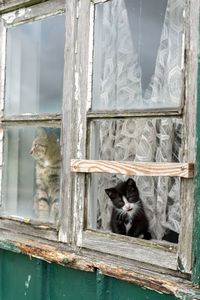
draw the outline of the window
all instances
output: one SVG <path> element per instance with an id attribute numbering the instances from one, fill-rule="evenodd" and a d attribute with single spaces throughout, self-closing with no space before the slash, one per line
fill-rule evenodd
<path id="1" fill-rule="evenodd" d="M 61 14 L 32 22 L 31 21 L 8 28 L 7 33 L 7 53 L 6 66 L 7 64 L 6 77 L 5 106 L 5 115 L 43 114 L 50 113 L 61 113 L 62 107 L 63 68 L 64 58 L 64 51 L 65 15 Z"/>
<path id="2" fill-rule="evenodd" d="M 14 127 L 10 127 L 5 130 L 4 139 L 4 159 L 3 178 L 2 201 L 2 213 L 8 216 L 16 216 L 31 219 L 50 220 L 54 222 L 57 220 L 60 194 L 59 192 L 60 188 L 60 128 L 23 126 L 18 128 Z"/>
<path id="3" fill-rule="evenodd" d="M 195 124 L 189 116 L 196 104 L 188 99 L 189 94 L 194 92 L 188 88 L 185 94 L 184 89 L 188 84 L 187 70 L 190 57 L 187 52 L 188 28 L 185 23 L 185 16 L 188 11 L 188 7 L 184 1 L 151 1 L 117 1 L 95 1 L 92 10 L 90 24 L 94 25 L 94 31 L 90 33 L 90 37 L 89 92 L 86 111 L 86 118 L 81 123 L 87 132 L 87 144 L 78 135 L 82 151 L 74 152 L 73 157 L 72 170 L 76 172 L 90 173 L 86 176 L 87 187 L 84 195 L 83 174 L 77 173 L 74 188 L 79 206 L 79 214 L 76 220 L 84 219 L 83 225 L 77 227 L 78 246 L 91 249 L 102 253 L 135 260 L 145 264 L 152 264 L 173 270 L 180 269 L 190 273 L 192 244 L 191 236 L 192 228 L 192 218 L 187 224 L 185 211 L 191 211 L 191 200 L 188 188 L 193 195 L 194 188 L 194 178 L 186 179 L 166 173 L 161 176 L 144 176 L 146 172 L 137 172 L 133 178 L 133 173 L 123 172 L 123 168 L 128 168 L 128 162 L 143 163 L 145 169 L 153 163 L 161 163 L 162 169 L 168 163 L 184 163 L 188 164 L 195 161 L 195 149 L 193 153 L 187 149 L 194 149 L 195 131 Z M 121 234 L 113 234 L 110 225 L 112 210 L 112 203 L 104 189 L 115 187 L 120 181 L 124 181 L 132 177 L 136 182 L 149 222 L 150 230 L 154 239 L 150 241 L 137 239 Z M 175 232 L 179 238 L 178 246 L 174 243 L 166 243 L 163 239 L 166 232 Z M 80 96 L 87 96 L 85 89 L 81 84 L 83 90 Z M 126 165 L 117 163 L 125 161 Z M 177 252 L 179 258 L 177 262 Z"/>
<path id="4" fill-rule="evenodd" d="M 58 228 L 58 223 L 60 219 L 61 195 L 61 175 L 62 171 L 61 162 L 62 135 L 61 131 L 62 121 L 63 89 L 64 61 L 65 31 L 65 5 L 64 1 L 49 1 L 32 7 L 2 14 L 1 31 L 3 37 L 1 62 L 2 88 L 1 93 L 3 102 L 2 113 L 3 166 L 2 170 L 1 207 L 2 224 L 8 221 L 12 226 L 21 228 L 21 232 L 26 231 L 24 224 L 39 224 L 38 228 L 33 230 L 36 236 L 42 236 L 46 239 L 50 235 L 52 240 L 57 240 Z M 43 230 L 39 228 L 41 224 L 46 224 L 49 232 L 42 234 Z"/>
<path id="5" fill-rule="evenodd" d="M 65 28 L 65 14 L 59 14 L 39 20 L 30 21 L 7 28 L 6 75 L 5 100 L 5 114 L 7 122 L 10 124 L 10 117 L 16 116 L 16 124 L 20 124 L 18 117 L 32 115 L 37 116 L 43 114 L 61 113 L 62 102 L 63 75 Z M 55 222 L 57 219 L 60 194 L 60 169 L 61 165 L 60 144 L 60 129 L 56 124 L 46 127 L 45 123 L 39 125 L 31 126 L 30 122 L 27 118 L 26 126 L 18 127 L 9 126 L 5 129 L 4 140 L 4 159 L 3 178 L 2 201 L 2 213 L 11 216 L 17 216 L 32 219 L 50 220 Z"/>
<path id="6" fill-rule="evenodd" d="M 184 21 L 183 15 L 184 7 L 184 1 L 169 1 L 152 1 L 150 2 L 142 1 L 109 1 L 106 3 L 100 3 L 95 5 L 94 57 L 93 92 L 92 110 L 101 110 L 99 111 L 114 110 L 141 110 L 169 108 L 178 108 L 181 103 L 181 97 L 183 85 L 182 75 L 184 54 L 183 51 L 183 43 Z"/>
<path id="7" fill-rule="evenodd" d="M 91 271 L 98 267 L 106 274 L 121 277 L 114 268 L 128 272 L 126 279 L 134 278 L 134 272 L 141 274 L 151 271 L 181 277 L 183 281 L 191 274 L 192 263 L 194 184 L 193 167 L 196 157 L 195 142 L 196 122 L 194 116 L 196 112 L 197 50 L 198 13 L 194 6 L 197 1 L 189 3 L 183 0 L 109 0 L 77 1 L 50 0 L 18 9 L 19 2 L 23 7 L 21 0 L 17 0 L 18 6 L 7 1 L 2 7 L 0 30 L 2 55 L 0 60 L 1 100 L 1 138 L 2 166 L 0 227 L 2 234 L 9 232 L 11 241 L 15 241 L 22 252 L 73 267 Z M 105 190 L 116 186 L 121 181 L 126 181 L 131 178 L 135 181 L 149 222 L 149 229 L 153 239 L 148 240 L 111 231 L 110 223 L 113 205 Z M 174 232 L 179 241 L 168 242 L 163 238 L 167 232 Z M 186 22 L 187 15 L 191 23 Z"/>

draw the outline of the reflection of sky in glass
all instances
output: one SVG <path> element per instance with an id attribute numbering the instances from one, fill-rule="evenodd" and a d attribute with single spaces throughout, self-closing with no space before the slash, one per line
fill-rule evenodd
<path id="1" fill-rule="evenodd" d="M 8 29 L 7 42 L 7 62 L 6 85 L 6 114 L 51 113 L 61 112 L 62 106 L 63 71 L 64 61 L 64 47 L 65 25 L 65 15 L 60 15 L 24 24 Z"/>

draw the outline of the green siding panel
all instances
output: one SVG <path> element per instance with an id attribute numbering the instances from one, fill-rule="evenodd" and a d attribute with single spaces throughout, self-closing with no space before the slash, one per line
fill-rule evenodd
<path id="1" fill-rule="evenodd" d="M 71 300 L 76 299 L 94 300 L 96 293 L 96 282 L 95 278 L 94 273 L 86 272 L 72 269 L 60 266 L 56 264 L 50 264 L 49 267 L 49 298 L 44 298 L 47 299 L 54 300 L 67 299 Z"/>
<path id="2" fill-rule="evenodd" d="M 41 267 L 41 261 L 34 259 L 30 260 L 28 256 L 24 256 L 20 254 L 16 254 L 8 251 L 0 250 L 0 285 L 1 289 L 0 294 L 0 300 L 12 300 L 25 299 L 29 300 L 36 299 L 40 300 L 41 283 L 40 273 Z"/>
<path id="3" fill-rule="evenodd" d="M 80 300 L 130 300 L 144 300 L 148 299 L 155 300 L 173 300 L 178 299 L 171 295 L 163 294 L 123 281 L 102 275 L 98 271 L 93 273 L 76 270 L 55 264 L 51 264 L 34 258 L 30 259 L 28 256 L 4 250 L 0 250 L 0 300 Z"/>
<path id="4" fill-rule="evenodd" d="M 146 289 L 134 284 L 124 281 L 102 275 L 97 273 L 97 281 L 101 281 L 101 290 L 102 291 L 97 294 L 97 300 L 160 300 L 173 300 L 177 299 L 175 296 L 166 294 L 158 293 L 152 290 Z M 101 275 L 102 279 L 99 278 Z"/>

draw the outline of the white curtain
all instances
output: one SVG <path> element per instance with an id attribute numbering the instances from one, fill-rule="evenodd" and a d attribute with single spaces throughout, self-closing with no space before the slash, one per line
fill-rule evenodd
<path id="1" fill-rule="evenodd" d="M 182 71 L 184 22 L 183 18 L 184 6 L 184 0 L 165 0 L 161 1 L 153 0 L 113 0 L 96 6 L 94 56 L 93 97 L 93 110 L 118 110 L 162 108 L 179 107 L 182 93 Z M 121 161 L 162 162 L 181 162 L 181 154 L 182 121 L 177 118 L 146 118 L 130 119 L 101 120 L 93 121 L 92 126 L 93 137 L 92 141 L 91 158 L 96 159 Z M 167 228 L 179 233 L 180 219 L 180 182 L 179 178 L 159 177 L 135 177 L 136 182 L 150 223 L 150 229 L 153 237 L 160 240 Z M 109 223 L 112 204 L 104 192 L 105 188 L 114 186 L 120 180 L 126 180 L 126 176 L 103 174 L 105 175 L 92 175 L 92 188 L 89 215 L 89 223 L 91 227 L 109 231 Z M 143 49 L 144 45 L 148 49 Z"/>
<path id="2" fill-rule="evenodd" d="M 92 124 L 93 137 L 92 150 L 92 159 L 124 161 L 161 162 L 177 162 L 181 161 L 181 155 L 182 122 L 179 118 L 163 119 L 147 119 L 143 118 L 141 119 L 95 120 Z M 139 177 L 133 177 L 136 181 L 144 207 L 150 223 L 150 228 L 153 238 L 161 239 L 167 228 L 179 232 L 180 220 L 180 207 L 179 203 L 180 195 L 180 179 L 167 177 Z M 92 189 L 90 205 L 90 218 L 89 223 L 91 227 L 103 230 L 110 230 L 109 224 L 112 205 L 104 190 L 115 185 L 121 180 L 126 180 L 129 176 L 105 174 L 93 174 L 91 188 Z"/>
<path id="3" fill-rule="evenodd" d="M 125 0 L 114 0 L 97 5 L 95 23 L 94 69 L 93 94 L 93 109 L 96 110 L 142 109 L 178 107 L 180 104 L 183 80 L 182 79 L 183 41 L 184 19 L 183 21 L 184 0 L 168 0 L 160 1 L 160 11 L 158 8 L 158 15 L 153 15 L 152 19 L 148 20 L 148 17 L 142 12 L 148 9 L 148 5 L 152 2 L 153 9 L 157 10 L 158 2 L 154 1 L 137 0 L 133 1 Z M 148 85 L 142 86 L 142 82 L 148 71 L 148 65 L 154 57 L 156 57 L 151 75 L 148 81 Z M 150 44 L 152 38 L 158 40 L 158 46 L 156 50 L 151 49 L 152 45 L 156 43 Z M 149 52 L 149 60 L 145 65 L 142 54 L 146 47 L 146 59 Z M 163 18 L 158 19 L 160 14 L 163 14 Z M 146 27 L 141 27 L 144 22 Z M 134 3 L 136 3 L 136 7 L 134 9 Z M 156 27 L 160 27 L 159 31 Z"/>
<path id="4" fill-rule="evenodd" d="M 183 42 L 184 22 L 183 18 L 184 12 L 184 0 L 114 0 L 96 5 L 95 23 L 93 93 L 92 109 L 105 111 L 110 110 L 133 110 L 169 108 L 180 107 L 183 83 L 182 78 Z M 177 118 L 148 118 L 128 119 L 97 120 L 92 122 L 92 140 L 91 155 L 92 159 L 152 162 L 181 162 L 181 154 L 182 121 Z M 180 220 L 180 182 L 179 178 L 159 177 L 135 177 L 137 184 L 150 224 L 150 229 L 154 238 L 161 239 L 167 228 L 179 232 Z M 114 186 L 120 180 L 126 180 L 126 176 L 104 174 L 100 175 L 93 174 L 92 179 L 91 199 L 89 210 L 89 227 L 105 230 L 109 230 L 109 223 L 112 204 L 104 192 L 105 188 Z"/>

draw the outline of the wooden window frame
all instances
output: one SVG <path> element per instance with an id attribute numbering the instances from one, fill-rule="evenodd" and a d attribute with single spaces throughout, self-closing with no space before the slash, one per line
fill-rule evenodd
<path id="1" fill-rule="evenodd" d="M 51 0 L 40 3 L 31 7 L 31 9 L 28 7 L 18 9 L 15 6 L 15 10 L 2 14 L 0 26 L 0 33 L 2 42 L 1 45 L 1 53 L 2 53 L 0 65 L 1 73 L 1 133 L 6 128 L 22 126 L 21 127 L 28 125 L 38 127 L 38 126 L 57 127 L 62 127 L 62 114 L 50 114 L 12 115 L 8 115 L 4 116 L 5 88 L 6 51 L 6 33 L 7 29 L 17 25 L 26 23 L 48 17 L 65 13 L 65 0 Z M 24 218 L 1 216 L 0 229 L 16 230 L 24 234 L 29 234 L 33 236 L 57 242 L 59 241 L 60 232 L 63 230 L 66 232 L 62 226 L 66 226 L 60 221 L 58 225 L 37 220 L 27 220 Z M 66 203 L 63 199 L 63 196 L 61 192 L 61 211 L 66 211 Z M 67 242 L 68 238 L 65 233 L 64 241 Z M 65 193 L 65 188 L 61 190 Z M 2 162 L 1 164 L 1 170 L 2 168 Z M 1 139 L 1 144 L 3 143 Z"/>
<path id="2" fill-rule="evenodd" d="M 91 39 L 93 20 L 94 4 L 112 0 L 51 0 L 45 1 L 35 0 L 16 0 L 14 5 L 10 0 L 5 0 L 3 4 L 0 3 L 0 13 L 10 13 L 21 7 L 26 10 L 31 4 L 39 4 L 30 7 L 36 10 L 40 7 L 48 7 L 49 2 L 52 10 L 57 10 L 58 3 L 66 4 L 66 34 L 63 103 L 62 124 L 62 160 L 61 211 L 59 229 L 50 227 L 46 224 L 38 223 L 32 224 L 16 220 L 0 218 L 0 248 L 13 251 L 44 259 L 50 262 L 55 262 L 65 266 L 87 271 L 93 271 L 97 268 L 105 275 L 112 276 L 164 292 L 174 294 L 178 297 L 189 294 L 193 296 L 195 292 L 192 288 L 190 278 L 195 286 L 199 286 L 200 276 L 200 257 L 194 253 L 200 246 L 199 232 L 196 228 L 199 224 L 199 185 L 196 177 L 196 189 L 194 197 L 194 179 L 183 179 L 182 190 L 183 199 L 181 200 L 182 220 L 183 225 L 178 246 L 167 246 L 163 243 L 156 243 L 152 241 L 139 241 L 131 238 L 109 235 L 85 230 L 84 221 L 86 202 L 86 185 L 87 175 L 83 173 L 70 173 L 71 158 L 83 160 L 87 158 L 87 120 L 99 117 L 107 117 L 106 114 L 87 113 L 88 103 L 90 96 L 92 60 L 91 51 Z M 196 111 L 197 96 L 198 35 L 199 0 L 186 0 L 185 61 L 185 105 L 182 111 L 154 112 L 131 113 L 125 116 L 157 116 L 161 117 L 168 116 L 177 116 L 183 114 L 185 145 L 183 162 L 196 163 L 196 120 L 194 116 L 197 110 L 200 114 L 200 103 Z M 33 124 L 44 124 L 51 124 L 52 118 L 48 116 L 44 116 L 24 118 L 15 116 L 9 120 L 1 117 L 1 128 L 17 121 L 22 125 L 27 121 Z M 5 51 L 5 42 L 3 54 L 0 59 L 0 73 L 1 101 L 4 97 Z M 5 41 L 4 22 L 1 18 L 0 25 L 0 37 Z M 198 210 L 195 214 L 194 239 L 192 238 L 193 232 L 193 205 Z M 55 114 L 52 121 L 61 125 L 61 117 Z M 125 117 L 122 113 L 112 115 L 114 117 Z M 195 176 L 199 176 L 200 169 L 198 165 Z M 140 251 L 149 258 L 141 257 Z M 121 250 L 116 248 L 117 244 L 121 246 Z M 124 255 L 125 249 L 128 249 L 126 255 Z M 3 107 L 1 102 L 1 116 Z M 187 217 L 183 212 L 188 212 Z M 200 159 L 197 155 L 198 164 Z M 192 246 L 194 250 L 192 257 Z M 134 251 L 134 256 L 130 251 Z"/>
<path id="3" fill-rule="evenodd" d="M 167 273 L 173 271 L 191 274 L 192 260 L 191 255 L 192 251 L 193 213 L 193 205 L 192 201 L 194 193 L 194 179 L 182 179 L 181 198 L 181 205 L 182 225 L 179 242 L 176 254 L 174 251 L 175 246 L 165 246 L 161 243 L 155 243 L 147 241 L 134 241 L 130 238 L 113 235 L 109 235 L 99 232 L 92 231 L 84 228 L 84 218 L 86 202 L 84 189 L 85 185 L 84 174 L 77 173 L 74 176 L 73 186 L 75 215 L 74 221 L 76 225 L 73 233 L 74 239 L 79 247 L 97 251 L 105 254 L 116 255 L 118 258 L 126 256 L 127 259 L 133 259 L 145 264 L 150 264 L 162 268 Z M 197 78 L 198 34 L 197 30 L 198 18 L 198 12 L 194 12 L 199 2 L 186 1 L 186 20 L 190 20 L 185 25 L 185 74 L 184 79 L 185 87 L 184 106 L 181 111 L 144 112 L 140 112 L 129 113 L 129 116 L 163 117 L 180 116 L 183 118 L 184 128 L 183 162 L 188 163 L 188 162 L 195 163 L 195 144 L 196 120 L 190 116 L 196 115 L 196 82 Z M 90 67 L 91 61 L 91 41 L 89 33 L 94 22 L 92 16 L 94 12 L 94 5 L 98 3 L 107 2 L 108 1 L 85 1 L 80 7 L 77 46 L 78 51 L 77 58 L 78 63 L 75 77 L 79 78 L 80 73 L 82 75 L 78 87 L 79 105 L 74 107 L 78 121 L 77 131 L 70 143 L 77 145 L 78 152 L 72 152 L 72 158 L 82 161 L 87 158 L 86 144 L 87 120 L 102 118 L 127 117 L 127 113 L 96 113 L 92 112 L 87 113 L 88 102 L 90 102 L 90 90 L 91 78 L 86 77 L 91 73 Z M 89 60 L 89 67 L 84 66 L 86 60 Z M 87 99 L 87 103 L 81 102 L 81 99 Z M 149 253 L 149 257 L 145 256 L 144 253 Z M 185 216 L 185 211 L 190 212 Z M 84 41 L 80 38 L 84 35 Z M 88 93 L 86 85 L 88 81 Z M 151 244 L 153 248 L 148 247 Z M 88 20 L 86 23 L 86 15 Z M 81 132 L 78 128 L 82 128 Z"/>

